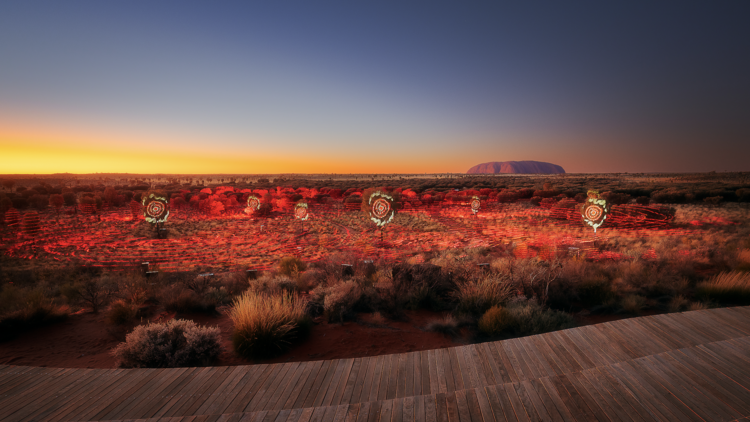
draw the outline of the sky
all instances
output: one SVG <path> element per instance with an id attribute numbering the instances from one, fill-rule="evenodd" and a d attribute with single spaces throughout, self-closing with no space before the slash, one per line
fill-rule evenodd
<path id="1" fill-rule="evenodd" d="M 750 2 L 580 2 L 314 1 L 235 2 L 151 1 L 8 1 L 0 2 L 0 173 L 181 173 L 185 174 L 332 173 L 461 173 L 483 162 L 533 160 L 555 163 L 571 173 L 750 171 Z"/>

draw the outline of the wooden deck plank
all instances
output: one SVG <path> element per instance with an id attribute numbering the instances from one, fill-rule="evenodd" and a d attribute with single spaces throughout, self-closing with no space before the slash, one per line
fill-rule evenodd
<path id="1" fill-rule="evenodd" d="M 500 385 L 496 386 L 497 388 L 498 394 L 505 394 L 510 402 L 516 418 L 520 422 L 529 422 L 531 421 L 530 417 L 527 413 L 525 408 L 514 387 L 519 383 L 512 383 L 510 384 Z"/>
<path id="2" fill-rule="evenodd" d="M 88 369 L 79 372 L 79 377 L 57 391 L 55 395 L 48 400 L 37 397 L 38 402 L 43 402 L 45 406 L 24 406 L 22 411 L 13 413 L 11 416 L 16 420 L 20 421 L 25 420 L 40 420 L 48 418 L 49 415 L 62 411 L 69 405 L 71 401 L 76 401 L 87 392 L 92 390 L 85 388 L 92 383 L 96 383 L 98 378 L 102 377 L 103 371 Z M 2 408 L 10 407 L 10 403 L 5 403 Z"/>
<path id="3" fill-rule="evenodd" d="M 378 398 L 378 390 L 380 387 L 380 378 L 383 373 L 383 367 L 385 356 L 382 355 L 375 358 L 372 363 L 371 371 L 368 371 L 367 376 L 365 379 L 365 385 L 362 391 L 363 396 L 362 401 L 375 402 Z"/>
<path id="4" fill-rule="evenodd" d="M 351 403 L 358 403 L 362 401 L 361 398 L 363 394 L 363 390 L 365 381 L 371 364 L 375 364 L 372 361 L 375 359 L 372 357 L 367 357 L 360 360 L 359 368 L 357 372 L 357 376 L 352 390 L 351 396 L 347 398 L 346 393 L 342 400 Z"/>
<path id="5" fill-rule="evenodd" d="M 403 416 L 404 398 L 397 398 L 393 400 L 392 414 L 390 422 L 403 422 Z"/>
<path id="6" fill-rule="evenodd" d="M 242 412 L 252 412 L 264 410 L 269 410 L 263 405 L 268 401 L 271 392 L 275 390 L 291 368 L 291 363 L 285 363 L 283 364 L 270 364 L 271 370 L 263 382 L 257 387 L 257 391 L 253 396 L 251 400 L 248 400 Z M 302 406 L 306 408 L 310 406 Z"/>
<path id="7" fill-rule="evenodd" d="M 549 333 L 552 335 L 557 337 L 560 341 L 560 343 L 570 354 L 583 369 L 587 369 L 595 367 L 596 365 L 579 346 L 577 342 L 568 335 L 567 330 L 560 331 Z"/>
<path id="8" fill-rule="evenodd" d="M 667 350 L 671 350 L 694 346 L 694 342 L 690 340 L 687 336 L 677 335 L 675 331 L 670 330 L 665 322 L 670 320 L 666 318 L 657 319 L 649 317 L 635 318 L 633 323 L 638 326 L 645 327 L 652 331 L 653 336 L 659 338 L 668 345 Z"/>
<path id="9" fill-rule="evenodd" d="M 736 419 L 743 416 L 741 412 L 738 412 L 730 406 L 723 405 L 724 403 L 710 391 L 704 388 L 686 375 L 672 367 L 671 363 L 656 356 L 651 356 L 644 359 L 649 362 L 649 367 L 660 373 L 662 379 L 664 379 L 673 386 L 687 394 L 689 398 L 693 399 L 689 403 L 691 408 L 697 408 L 703 411 L 698 414 L 727 420 Z"/>
<path id="10" fill-rule="evenodd" d="M 595 411 L 598 419 L 605 415 L 608 420 L 615 422 L 631 422 L 632 420 L 625 413 L 621 406 L 600 386 L 596 383 L 592 384 L 591 380 L 584 375 L 597 370 L 594 368 L 589 370 L 585 370 L 578 373 L 569 374 L 568 376 L 573 382 L 576 389 L 590 399 L 587 403 L 590 408 L 599 409 L 599 413 Z"/>
<path id="11" fill-rule="evenodd" d="M 263 395 L 256 404 L 251 403 L 248 405 L 257 410 L 278 410 L 276 404 L 277 400 L 281 397 L 289 384 L 290 381 L 297 376 L 298 368 L 300 373 L 302 371 L 299 367 L 301 362 L 289 362 L 282 364 L 282 371 L 276 377 L 276 382 L 270 384 Z"/>
<path id="12" fill-rule="evenodd" d="M 454 393 L 457 411 L 459 418 L 458 420 L 462 422 L 470 422 L 473 420 L 483 422 L 481 418 L 481 411 L 479 414 L 477 419 L 473 419 L 475 416 L 469 403 L 468 392 L 474 390 L 459 390 Z M 477 405 L 477 411 L 478 409 L 478 403 Z"/>
<path id="13" fill-rule="evenodd" d="M 549 420 L 555 422 L 566 422 L 567 418 L 564 418 L 551 394 L 548 391 L 540 379 L 537 379 L 528 381 L 529 384 L 524 387 L 528 389 L 533 389 L 533 393 L 531 390 L 529 393 L 535 395 L 536 398 L 532 397 L 533 400 L 539 400 L 544 407 L 546 412 L 549 416 Z"/>
<path id="14" fill-rule="evenodd" d="M 152 418 L 161 408 L 169 402 L 175 392 L 179 390 L 185 382 L 195 376 L 199 368 L 192 367 L 194 368 L 182 368 L 171 370 L 167 382 L 166 387 L 162 388 L 149 402 L 145 407 L 144 405 L 140 411 L 144 419 Z"/>
<path id="15" fill-rule="evenodd" d="M 429 394 L 435 394 L 445 391 L 445 387 L 444 382 L 441 390 L 441 386 L 437 369 L 437 360 L 436 356 L 437 350 L 432 349 L 426 352 L 428 357 L 429 379 Z"/>
<path id="16" fill-rule="evenodd" d="M 371 401 L 380 401 L 385 400 L 387 395 L 388 391 L 389 384 L 392 379 L 391 372 L 395 355 L 386 355 L 383 357 L 382 366 L 380 371 L 376 371 L 376 375 L 379 379 L 379 383 L 376 396 L 371 394 Z"/>
<path id="17" fill-rule="evenodd" d="M 314 366 L 311 362 L 301 362 L 294 370 L 289 372 L 291 375 L 283 389 L 277 391 L 274 397 L 269 402 L 266 408 L 279 410 L 284 409 L 289 409 L 299 393 L 299 389 L 305 384 L 310 373 Z M 291 398 L 295 394 L 295 399 Z"/>
<path id="18" fill-rule="evenodd" d="M 597 368 L 587 373 L 596 377 L 600 380 L 599 385 L 606 389 L 613 398 L 623 407 L 633 420 L 638 421 L 657 421 L 661 420 L 660 416 L 641 404 L 638 398 L 634 397 L 624 384 L 610 373 L 602 368 Z"/>
<path id="19" fill-rule="evenodd" d="M 571 340 L 578 344 L 581 349 L 592 362 L 594 366 L 602 366 L 614 363 L 614 359 L 608 358 L 600 349 L 598 344 L 592 343 L 590 339 L 583 334 L 581 329 L 577 328 L 574 328 L 566 331 Z"/>
<path id="20" fill-rule="evenodd" d="M 243 412 L 246 408 L 248 403 L 250 403 L 270 374 L 274 369 L 269 365 L 255 365 L 252 367 L 253 371 L 249 376 L 243 377 L 243 382 L 238 385 L 239 389 L 237 393 L 227 406 L 224 412 L 231 413 L 236 413 Z"/>
<path id="21" fill-rule="evenodd" d="M 432 398 L 432 409 L 434 412 L 434 395 L 422 395 L 424 396 L 414 397 L 414 422 L 423 422 L 427 420 L 432 421 L 436 418 L 429 419 L 427 418 L 428 398 Z"/>
<path id="22" fill-rule="evenodd" d="M 450 417 L 448 413 L 447 404 L 447 395 L 450 393 L 438 393 L 435 396 L 434 404 L 435 402 L 435 416 L 434 420 L 441 422 L 446 422 L 450 421 Z"/>
<path id="23" fill-rule="evenodd" d="M 724 376 L 720 372 L 709 369 L 700 362 L 690 359 L 685 355 L 679 352 L 673 352 L 655 356 L 655 359 L 663 360 L 671 364 L 674 369 L 681 372 L 695 383 L 710 391 L 728 406 L 732 407 L 740 413 L 750 415 L 750 391 L 744 389 L 737 385 L 730 379 Z"/>
<path id="24" fill-rule="evenodd" d="M 532 343 L 534 347 L 537 351 L 539 356 L 546 361 L 552 372 L 549 376 L 560 375 L 564 373 L 563 369 L 563 365 L 547 343 L 542 337 L 541 335 L 527 336 L 528 342 Z"/>
<path id="25" fill-rule="evenodd" d="M 310 388 L 304 400 L 300 405 L 300 407 L 308 408 L 313 406 L 318 396 L 318 394 L 322 389 L 324 381 L 329 380 L 331 375 L 332 368 L 335 366 L 334 361 L 329 360 L 327 361 L 322 361 L 321 369 L 318 372 L 312 383 L 310 384 Z"/>
<path id="26" fill-rule="evenodd" d="M 333 406 L 337 406 L 341 404 L 341 399 L 344 394 L 349 381 L 350 374 L 355 360 L 350 358 L 342 360 L 343 365 L 340 375 L 331 382 L 333 394 L 328 400 L 328 396 L 324 401 L 324 404 Z M 351 381 L 353 386 L 354 377 Z"/>
<path id="27" fill-rule="evenodd" d="M 484 387 L 496 422 L 506 421 L 510 422 L 514 422 L 518 421 L 515 415 L 514 410 L 504 389 L 505 388 L 499 389 L 497 385 Z"/>
<path id="28" fill-rule="evenodd" d="M 485 387 L 483 386 L 472 390 L 474 395 L 477 399 L 477 403 L 481 412 L 483 421 L 491 422 L 495 422 L 495 420 Z"/>
<path id="29" fill-rule="evenodd" d="M 573 372 L 579 371 L 583 369 L 581 366 L 565 348 L 560 344 L 558 339 L 550 335 L 540 336 L 541 341 L 545 343 L 551 351 L 552 356 L 554 356 L 559 364 L 563 374 Z"/>
<path id="30" fill-rule="evenodd" d="M 490 384 L 488 377 L 492 378 L 492 371 L 484 356 L 481 353 L 476 344 L 467 346 L 467 354 L 473 363 L 475 374 L 474 372 L 476 387 L 483 387 Z"/>
<path id="31" fill-rule="evenodd" d="M 243 372 L 238 376 L 237 380 L 233 382 L 228 386 L 223 395 L 213 402 L 210 408 L 214 413 L 232 413 L 234 408 L 236 412 L 245 407 L 244 397 L 252 388 L 253 384 L 261 377 L 265 368 L 261 366 L 256 365 L 252 366 L 242 366 Z"/>
<path id="32" fill-rule="evenodd" d="M 425 379 L 424 378 L 424 368 L 422 360 L 422 356 L 423 356 L 421 351 L 416 351 L 412 353 L 413 355 L 413 389 L 411 394 L 406 394 L 406 397 L 410 397 L 425 394 L 429 394 L 430 391 L 424 392 L 423 388 Z M 426 384 L 429 387 L 429 369 L 428 369 Z"/>
<path id="33" fill-rule="evenodd" d="M 453 392 L 445 393 L 445 399 L 447 416 L 449 421 L 460 421 L 460 419 L 456 397 L 456 391 Z"/>
<path id="34" fill-rule="evenodd" d="M 202 414 L 197 410 L 208 402 L 212 402 L 216 398 L 218 389 L 227 379 L 231 377 L 234 371 L 235 367 L 225 367 L 226 369 L 222 371 L 218 371 L 210 376 L 209 380 L 193 394 L 193 402 L 190 406 L 181 408 L 179 412 L 184 415 L 197 414 Z"/>
<path id="35" fill-rule="evenodd" d="M 420 351 L 415 353 L 417 353 L 419 357 L 418 359 L 419 363 L 419 370 L 420 378 L 416 378 L 417 370 L 415 367 L 415 395 L 422 395 L 433 394 L 431 384 L 431 380 L 428 351 Z"/>
<path id="36" fill-rule="evenodd" d="M 359 403 L 353 403 L 355 404 L 350 404 L 347 409 L 347 414 L 345 420 L 345 422 L 355 422 L 358 418 L 358 414 L 360 410 L 361 404 Z"/>
<path id="37" fill-rule="evenodd" d="M 636 366 L 631 365 L 633 361 L 627 361 L 609 367 L 618 370 L 620 375 L 625 375 L 631 379 L 635 380 L 635 384 L 628 386 L 640 396 L 644 391 L 649 393 L 654 398 L 655 404 L 663 415 L 672 414 L 669 420 L 692 421 L 702 420 L 697 415 L 687 408 L 674 396 L 667 390 Z M 666 408 L 667 414 L 662 410 Z"/>
<path id="38" fill-rule="evenodd" d="M 395 395 L 390 398 L 402 397 L 406 396 L 405 395 L 408 374 L 411 373 L 413 377 L 413 371 L 412 367 L 408 368 L 412 371 L 407 371 L 407 361 L 410 353 L 400 353 L 399 356 L 397 370 L 397 381 L 395 389 Z M 412 389 L 413 391 L 413 384 Z"/>
<path id="39" fill-rule="evenodd" d="M 314 361 L 307 378 L 304 383 L 299 385 L 299 388 L 296 388 L 290 396 L 287 403 L 292 402 L 292 405 L 284 407 L 293 408 L 305 408 L 304 404 L 320 372 L 325 370 L 324 365 L 326 361 Z"/>
<path id="40" fill-rule="evenodd" d="M 568 410 L 575 420 L 586 421 L 595 421 L 596 419 L 593 413 L 588 406 L 569 381 L 565 378 L 565 374 L 562 375 L 548 378 L 549 382 L 553 388 L 556 395 L 560 397 Z"/>
<path id="41" fill-rule="evenodd" d="M 707 406 L 706 397 L 693 389 L 688 389 L 676 380 L 667 368 L 658 366 L 651 360 L 647 358 L 643 358 L 631 363 L 631 365 L 643 367 L 644 377 L 649 377 L 660 384 L 662 388 L 670 392 L 676 401 L 674 401 L 676 407 L 678 400 L 680 405 L 696 415 L 699 419 L 708 420 L 728 420 L 736 418 L 727 418 L 728 415 L 722 415 L 722 412 L 717 409 L 710 409 L 711 405 Z M 681 408 L 684 413 L 688 413 Z"/>
<path id="42" fill-rule="evenodd" d="M 97 419 L 114 419 L 119 418 L 122 411 L 127 410 L 127 416 L 137 418 L 141 417 L 145 410 L 149 408 L 152 403 L 155 392 L 159 392 L 165 387 L 163 383 L 170 381 L 169 378 L 163 375 L 173 371 L 170 369 L 154 369 L 153 376 L 143 380 L 142 384 L 135 386 L 130 392 L 123 394 L 126 396 L 124 401 L 118 406 L 110 411 L 111 412 Z"/>
<path id="43" fill-rule="evenodd" d="M 715 370 L 720 371 L 725 375 L 733 380 L 740 385 L 747 389 L 750 389 L 750 375 L 746 369 L 742 367 L 743 363 L 732 356 L 728 354 L 724 355 L 717 353 L 713 350 L 705 345 L 701 345 L 688 349 L 680 349 L 685 353 L 693 357 L 700 356 L 699 359 L 705 359 Z"/>
<path id="44" fill-rule="evenodd" d="M 578 327 L 578 331 L 584 338 L 588 339 L 590 343 L 599 349 L 602 355 L 606 356 L 608 360 L 610 360 L 609 364 L 625 360 L 630 359 L 629 355 L 618 344 L 612 343 L 597 326 L 588 325 L 588 326 Z"/>
<path id="45" fill-rule="evenodd" d="M 439 361 L 443 371 L 446 383 L 446 388 L 448 393 L 455 391 L 458 389 L 459 382 L 462 387 L 463 383 L 460 373 L 458 373 L 458 366 L 455 360 L 455 351 L 451 348 L 444 349 L 441 349 L 438 355 L 442 358 Z"/>
<path id="46" fill-rule="evenodd" d="M 377 420 L 379 422 L 390 422 L 392 417 L 393 409 L 393 400 L 386 400 L 382 402 L 382 405 L 380 410 L 380 414 Z"/>
<path id="47" fill-rule="evenodd" d="M 350 404 L 354 402 L 353 397 L 357 388 L 357 384 L 359 381 L 359 390 L 361 395 L 361 387 L 366 369 L 366 360 L 362 358 L 354 358 L 352 362 L 351 368 L 342 394 L 338 401 L 339 404 Z"/>
<path id="48" fill-rule="evenodd" d="M 498 345 L 498 349 L 502 348 L 509 361 L 512 368 L 517 375 L 519 380 L 525 380 L 534 378 L 530 371 L 526 366 L 522 359 L 518 356 L 513 344 L 511 341 L 503 341 Z"/>
<path id="49" fill-rule="evenodd" d="M 124 400 L 123 392 L 128 391 L 132 386 L 140 381 L 145 373 L 138 370 L 134 371 L 122 371 L 120 379 L 113 379 L 106 388 L 102 389 L 99 395 L 99 400 L 94 401 L 95 405 L 87 408 L 79 407 L 73 410 L 71 414 L 65 416 L 66 418 L 87 420 L 94 419 L 94 416 L 103 410 L 113 405 L 119 404 L 119 400 Z"/>
<path id="50" fill-rule="evenodd" d="M 646 351 L 642 356 L 646 356 L 652 354 L 661 353 L 668 350 L 672 350 L 668 343 L 659 337 L 658 334 L 651 329 L 636 322 L 637 318 L 632 318 L 627 320 L 622 324 L 620 326 L 623 336 L 630 338 L 632 343 L 639 346 Z"/>
<path id="51" fill-rule="evenodd" d="M 219 370 L 217 366 L 212 368 L 201 368 L 199 372 L 193 380 L 182 390 L 180 395 L 176 397 L 171 406 L 163 414 L 163 416 L 183 416 L 183 411 L 193 405 L 194 403 L 206 389 L 210 384 L 211 380 L 226 370 L 226 369 Z"/>
<path id="52" fill-rule="evenodd" d="M 523 362 L 531 375 L 531 379 L 535 379 L 550 375 L 544 366 L 534 354 L 530 353 L 524 346 L 523 342 L 518 339 L 513 339 L 514 350 Z"/>
<path id="53" fill-rule="evenodd" d="M 324 406 L 326 397 L 329 397 L 329 404 L 337 386 L 338 385 L 333 383 L 334 378 L 338 375 L 339 377 L 345 366 L 345 362 L 342 360 L 332 360 L 327 372 L 321 383 L 317 386 L 318 392 L 312 404 L 313 407 Z"/>
<path id="54" fill-rule="evenodd" d="M 382 409 L 383 401 L 375 401 L 370 404 L 369 413 L 368 412 L 367 422 L 379 422 L 380 414 Z"/>
<path id="55" fill-rule="evenodd" d="M 601 334 L 602 338 L 606 340 L 606 342 L 614 347 L 618 348 L 621 352 L 627 356 L 627 359 L 634 359 L 642 356 L 641 354 L 636 352 L 628 342 L 623 340 L 618 334 L 617 329 L 613 328 L 612 323 L 603 323 L 590 326 Z"/>
<path id="56" fill-rule="evenodd" d="M 492 370 L 495 381 L 491 385 L 503 383 L 512 382 L 511 377 L 493 343 L 482 343 L 480 346 L 486 359 Z"/>
<path id="57" fill-rule="evenodd" d="M 45 397 L 54 393 L 58 389 L 65 385 L 70 383 L 75 376 L 75 369 L 61 369 L 58 371 L 53 371 L 48 374 L 41 374 L 37 376 L 29 382 L 19 382 L 5 394 L 13 399 L 0 410 L 0 419 L 14 413 L 37 398 Z"/>
<path id="58" fill-rule="evenodd" d="M 415 397 L 407 397 L 402 399 L 403 401 L 402 417 L 401 417 L 400 421 L 395 419 L 395 416 L 393 422 L 414 422 L 415 418 Z M 424 399 L 422 396 L 422 404 Z"/>
<path id="59" fill-rule="evenodd" d="M 558 393 L 557 389 L 552 382 L 550 376 L 536 380 L 532 380 L 532 385 L 534 385 L 539 393 L 543 389 L 544 389 L 554 405 L 557 411 L 565 422 L 574 422 L 576 420 L 565 402 Z"/>
<path id="60" fill-rule="evenodd" d="M 541 375 L 538 377 L 552 376 L 557 375 L 556 371 L 552 367 L 552 366 L 546 357 L 540 352 L 532 338 L 533 336 L 518 338 L 518 345 L 529 358 L 531 363 L 536 367 L 536 371 Z"/>
<path id="61" fill-rule="evenodd" d="M 415 394 L 415 379 L 419 381 L 419 376 L 414 372 L 419 369 L 418 360 L 419 354 L 416 352 L 410 352 L 406 354 L 406 359 L 404 364 L 405 378 L 404 386 L 403 390 L 399 389 L 398 397 L 402 398 L 414 396 Z M 422 393 L 416 393 L 417 395 Z"/>
<path id="62" fill-rule="evenodd" d="M 388 377 L 387 389 L 386 391 L 385 400 L 390 400 L 396 397 L 398 385 L 403 383 L 403 379 L 399 377 L 404 374 L 399 374 L 399 364 L 403 355 L 404 354 L 399 354 L 395 355 L 392 355 L 390 373 Z"/>
<path id="63" fill-rule="evenodd" d="M 438 386 L 438 393 L 444 393 L 453 390 L 452 385 L 452 374 L 451 379 L 450 390 L 449 388 L 448 379 L 448 375 L 451 375 L 445 373 L 445 366 L 443 362 L 444 354 L 444 349 L 438 349 L 433 351 L 434 362 L 436 369 L 437 380 Z M 431 363 L 432 366 L 432 360 Z"/>
<path id="64" fill-rule="evenodd" d="M 716 337 L 706 335 L 704 332 L 705 327 L 695 327 L 692 321 L 683 317 L 678 313 L 674 314 L 670 314 L 668 318 L 660 318 L 659 321 L 668 330 L 675 333 L 679 333 L 680 336 L 690 342 L 692 346 L 714 341 Z"/>
<path id="65" fill-rule="evenodd" d="M 534 388 L 530 381 L 523 381 L 517 384 L 516 389 L 518 391 L 522 391 L 527 400 L 522 402 L 524 402 L 524 406 L 527 407 L 527 414 L 535 413 L 539 416 L 539 420 L 547 422 L 554 419 L 547 409 L 539 395 Z M 533 410 L 529 410 L 527 406 L 533 407 Z"/>
<path id="66" fill-rule="evenodd" d="M 201 407 L 196 410 L 196 414 L 219 414 L 224 412 L 217 412 L 216 402 L 221 403 L 221 400 L 227 397 L 227 396 L 239 382 L 246 373 L 248 368 L 245 366 L 237 366 L 232 368 L 231 372 L 226 375 L 223 381 L 215 390 L 209 399 L 205 400 Z"/>
<path id="67" fill-rule="evenodd" d="M 336 412 L 333 418 L 333 422 L 345 422 L 347 415 L 349 405 L 345 404 L 341 405 L 336 406 Z"/>

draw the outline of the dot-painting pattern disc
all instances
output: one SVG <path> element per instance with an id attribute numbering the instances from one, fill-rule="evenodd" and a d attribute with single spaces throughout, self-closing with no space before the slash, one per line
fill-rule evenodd
<path id="1" fill-rule="evenodd" d="M 605 199 L 600 199 L 597 191 L 591 191 L 581 210 L 581 213 L 584 223 L 593 228 L 594 232 L 603 224 L 607 217 L 609 211 L 609 207 Z"/>
<path id="2" fill-rule="evenodd" d="M 143 198 L 142 205 L 143 203 L 143 213 L 146 220 L 147 221 L 154 224 L 158 223 L 162 223 L 166 221 L 169 214 L 168 200 L 164 197 L 158 196 L 152 193 Z"/>
<path id="3" fill-rule="evenodd" d="M 372 212 L 375 217 L 381 219 L 387 215 L 391 208 L 390 204 L 385 198 L 379 198 L 373 202 L 372 208 Z"/>
<path id="4" fill-rule="evenodd" d="M 470 203 L 471 209 L 473 213 L 477 213 L 479 210 L 481 206 L 481 202 L 479 198 L 475 197 L 473 197 Z"/>
<path id="5" fill-rule="evenodd" d="M 394 198 L 380 191 L 377 191 L 370 195 L 367 203 L 370 205 L 369 212 L 369 217 L 377 226 L 382 227 L 392 221 L 395 215 L 395 209 L 393 204 Z"/>
<path id="6" fill-rule="evenodd" d="M 295 207 L 295 218 L 296 218 L 303 221 L 307 220 L 309 216 L 307 204 L 305 203 L 298 203 Z"/>

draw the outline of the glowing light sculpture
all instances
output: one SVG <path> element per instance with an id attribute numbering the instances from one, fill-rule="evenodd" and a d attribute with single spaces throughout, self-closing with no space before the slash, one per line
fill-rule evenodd
<path id="1" fill-rule="evenodd" d="M 386 225 L 392 221 L 395 215 L 394 198 L 387 194 L 380 191 L 376 191 L 369 196 L 368 205 L 370 206 L 369 213 L 370 218 L 377 226 L 382 227 Z"/>
<path id="2" fill-rule="evenodd" d="M 295 218 L 301 221 L 306 221 L 309 217 L 308 208 L 308 204 L 305 202 L 299 202 L 295 205 L 294 212 Z"/>
<path id="3" fill-rule="evenodd" d="M 169 212 L 168 199 L 160 194 L 156 193 L 152 193 L 145 195 L 142 200 L 144 217 L 147 222 L 154 224 L 158 224 L 166 222 Z"/>
<path id="4" fill-rule="evenodd" d="M 247 205 L 244 211 L 247 214 L 251 214 L 258 210 L 260 207 L 261 203 L 259 198 L 254 195 L 249 195 L 247 199 Z"/>
<path id="5" fill-rule="evenodd" d="M 470 203 L 471 211 L 475 214 L 480 210 L 481 206 L 481 201 L 479 197 L 477 196 L 472 196 Z"/>
<path id="6" fill-rule="evenodd" d="M 609 205 L 605 199 L 599 198 L 599 191 L 593 190 L 588 192 L 588 197 L 584 203 L 581 212 L 584 223 L 592 227 L 596 233 L 597 228 L 603 224 L 606 219 L 610 209 Z"/>

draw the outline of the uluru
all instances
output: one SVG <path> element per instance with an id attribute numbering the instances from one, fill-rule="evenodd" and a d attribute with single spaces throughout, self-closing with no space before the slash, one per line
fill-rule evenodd
<path id="1" fill-rule="evenodd" d="M 531 161 L 506 161 L 504 162 L 489 162 L 477 165 L 468 170 L 467 174 L 529 174 L 564 174 L 565 170 L 561 166 L 545 162 Z"/>

